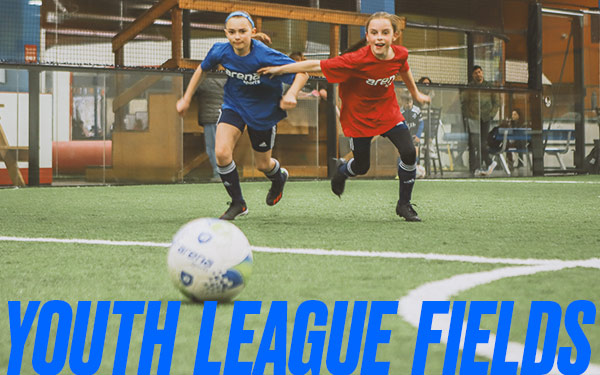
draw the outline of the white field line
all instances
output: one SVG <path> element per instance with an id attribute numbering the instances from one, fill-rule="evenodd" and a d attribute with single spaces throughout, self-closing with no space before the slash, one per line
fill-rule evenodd
<path id="1" fill-rule="evenodd" d="M 81 239 L 60 239 L 62 238 L 28 237 L 0 236 L 0 241 L 25 242 L 57 243 L 68 243 L 79 244 L 100 245 L 123 246 L 159 247 L 169 247 L 170 243 L 164 243 L 144 241 L 131 241 L 109 240 Z"/>
<path id="2" fill-rule="evenodd" d="M 252 250 L 256 252 L 330 256 L 363 257 L 400 259 L 419 259 L 435 261 L 452 261 L 469 263 L 488 264 L 535 265 L 546 265 L 561 262 L 565 264 L 573 264 L 576 266 L 585 263 L 587 264 L 590 260 L 579 260 L 565 261 L 554 259 L 529 259 L 507 258 L 497 258 L 477 256 L 439 254 L 433 253 L 412 253 L 390 252 L 360 251 L 293 248 L 274 248 L 268 247 L 252 246 Z M 0 241 L 13 242 L 59 243 L 97 245 L 128 246 L 153 247 L 169 247 L 170 243 L 143 241 L 94 240 L 92 239 L 72 239 L 29 237 L 0 236 Z M 600 263 L 600 258 L 595 259 Z"/>
<path id="3" fill-rule="evenodd" d="M 577 265 L 558 261 L 553 264 L 530 266 L 513 266 L 475 273 L 456 275 L 449 278 L 424 284 L 411 291 L 405 296 L 399 300 L 398 314 L 413 326 L 418 328 L 423 301 L 447 301 L 453 296 L 475 287 L 505 278 L 534 274 L 540 272 L 550 272 L 579 266 L 596 268 L 600 269 L 600 264 L 597 259 Z M 452 310 L 447 314 L 435 314 L 432 323 L 432 329 L 441 331 L 441 343 L 446 344 L 448 340 L 450 321 Z M 513 342 L 508 342 L 506 357 L 506 362 L 517 362 L 521 365 L 524 349 L 524 344 Z M 496 335 L 490 332 L 488 343 L 476 345 L 476 351 L 478 355 L 492 359 L 493 357 Z M 595 375 L 600 375 L 600 366 L 591 363 L 584 374 Z M 464 320 L 461 334 L 460 349 L 463 350 L 467 324 Z M 553 368 L 549 374 L 560 374 L 556 362 L 559 357 L 555 356 Z M 543 353 L 538 349 L 536 353 L 536 362 L 540 361 Z"/>
<path id="4" fill-rule="evenodd" d="M 492 178 L 490 179 L 420 179 L 418 183 L 425 182 L 462 182 L 485 183 L 523 183 L 546 184 L 600 184 L 600 181 L 583 181 L 561 180 L 532 180 L 510 179 L 506 179 Z"/>
<path id="5" fill-rule="evenodd" d="M 586 267 L 600 269 L 600 258 L 593 258 L 586 260 L 565 261 L 554 259 L 534 259 L 496 258 L 439 254 L 386 252 L 354 251 L 315 249 L 273 248 L 256 246 L 251 248 L 257 252 L 314 255 L 408 259 L 419 259 L 437 261 L 453 261 L 469 263 L 490 264 L 509 264 L 514 266 L 476 273 L 457 275 L 447 279 L 427 283 L 411 291 L 399 301 L 398 315 L 414 326 L 418 328 L 422 303 L 423 301 L 448 300 L 454 295 L 475 287 L 505 278 L 533 274 L 540 272 L 557 271 L 567 268 Z M 165 243 L 142 241 L 124 241 L 102 240 L 18 237 L 6 236 L 0 236 L 0 241 L 55 243 L 69 243 L 95 245 L 131 246 L 152 247 L 169 247 L 170 243 Z M 442 342 L 447 343 L 449 320 L 451 313 L 440 316 L 436 316 L 432 325 L 432 329 L 442 329 Z M 521 362 L 523 351 L 523 345 L 519 343 L 509 342 L 506 357 L 507 361 Z M 488 344 L 477 345 L 476 354 L 492 359 L 496 335 L 490 333 Z M 586 374 L 600 374 L 600 366 L 591 363 Z M 555 364 L 551 374 L 559 374 Z M 466 326 L 464 321 L 462 337 L 464 337 Z M 537 350 L 537 359 L 541 358 L 541 351 Z M 459 346 L 463 347 L 463 338 Z"/>

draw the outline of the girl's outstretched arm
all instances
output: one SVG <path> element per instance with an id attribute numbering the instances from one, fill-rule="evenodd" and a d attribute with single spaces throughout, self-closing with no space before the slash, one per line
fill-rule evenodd
<path id="1" fill-rule="evenodd" d="M 298 62 L 290 64 L 278 66 L 273 66 L 260 68 L 257 72 L 262 75 L 268 75 L 273 76 L 285 74 L 290 73 L 313 72 L 321 72 L 320 60 L 306 60 L 304 61 Z"/>
<path id="2" fill-rule="evenodd" d="M 196 90 L 198 86 L 204 78 L 202 72 L 201 66 L 199 65 L 193 75 L 184 94 L 184 96 L 177 101 L 176 108 L 178 113 L 183 116 L 189 107 L 192 97 Z"/>
<path id="3" fill-rule="evenodd" d="M 414 100 L 420 103 L 427 103 L 431 102 L 430 97 L 420 92 L 417 87 L 411 72 L 410 69 L 406 71 L 399 73 L 407 88 Z"/>
<path id="4" fill-rule="evenodd" d="M 287 110 L 296 107 L 297 103 L 297 98 L 298 94 L 302 88 L 306 83 L 308 79 L 308 74 L 302 73 L 297 73 L 292 84 L 287 91 L 280 101 L 280 106 L 283 110 Z"/>

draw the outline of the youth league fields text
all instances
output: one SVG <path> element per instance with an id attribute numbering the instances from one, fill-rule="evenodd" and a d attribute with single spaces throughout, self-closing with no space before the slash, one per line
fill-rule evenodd
<path id="1" fill-rule="evenodd" d="M 189 360 L 195 375 L 230 374 L 262 374 L 266 371 L 276 374 L 320 374 L 325 367 L 329 374 L 390 374 L 390 362 L 377 361 L 378 349 L 385 345 L 393 345 L 391 331 L 382 325 L 384 315 L 397 315 L 398 301 L 337 301 L 331 309 L 323 301 L 312 300 L 301 303 L 291 317 L 287 301 L 272 301 L 270 305 L 257 301 L 234 301 L 226 348 L 214 348 L 213 335 L 218 302 L 204 301 L 195 356 Z M 8 301 L 10 329 L 10 353 L 7 375 L 22 374 L 25 366 L 42 375 L 70 373 L 77 375 L 98 373 L 102 363 L 110 362 L 113 374 L 126 374 L 128 359 L 137 361 L 137 375 L 150 374 L 154 363 L 157 374 L 171 374 L 181 301 L 79 301 L 75 309 L 66 301 L 55 300 L 42 303 L 38 301 Z M 443 374 L 541 375 L 550 372 L 555 365 L 559 372 L 566 375 L 584 374 L 590 364 L 592 349 L 582 327 L 596 323 L 596 306 L 591 300 L 572 301 L 564 310 L 558 303 L 551 301 L 531 301 L 523 353 L 519 362 L 508 361 L 506 356 L 513 317 L 514 301 L 426 301 L 422 303 L 419 325 L 413 353 L 397 353 L 398 358 L 412 362 L 412 375 L 424 374 L 428 360 L 428 350 L 435 346 L 444 350 Z M 490 342 L 490 331 L 480 327 L 483 315 L 497 315 L 492 359 L 486 362 L 476 357 L 476 347 Z M 243 326 L 254 314 L 266 317 L 261 337 Z M 245 344 L 259 344 L 254 362 L 240 360 L 240 352 Z M 131 335 L 143 336 L 139 358 L 130 358 Z M 434 324 L 435 317 L 449 315 L 447 327 L 442 327 L 447 334 L 447 344 L 442 344 L 442 330 Z M 24 364 L 24 350 L 27 340 L 34 340 L 31 366 Z M 117 337 L 107 337 L 108 319 L 120 319 Z M 103 356 L 107 340 L 114 340 L 116 347 L 114 358 Z M 558 336 L 563 327 L 570 339 L 570 345 L 558 347 Z M 223 362 L 211 360 L 211 351 L 227 352 Z M 135 319 L 145 319 L 143 333 L 134 329 Z M 161 307 L 164 302 L 167 308 L 161 317 Z M 352 314 L 347 313 L 351 304 Z"/>

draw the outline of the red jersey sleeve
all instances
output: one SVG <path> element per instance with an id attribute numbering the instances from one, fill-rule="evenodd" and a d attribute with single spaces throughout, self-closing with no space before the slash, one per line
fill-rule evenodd
<path id="1" fill-rule="evenodd" d="M 400 69 L 399 72 L 407 72 L 409 70 L 409 66 L 408 61 L 405 61 L 403 65 Z"/>
<path id="2" fill-rule="evenodd" d="M 355 64 L 351 58 L 349 58 L 349 54 L 345 54 L 325 60 L 320 61 L 321 69 L 328 82 L 333 83 L 340 83 L 345 81 L 349 79 L 352 75 L 354 68 Z"/>
<path id="3" fill-rule="evenodd" d="M 399 70 L 399 72 L 407 72 L 409 69 L 409 65 L 407 60 L 408 58 L 408 51 L 405 47 L 393 45 L 392 48 L 394 48 L 395 53 L 397 58 L 402 61 L 403 61 L 403 64 Z"/>

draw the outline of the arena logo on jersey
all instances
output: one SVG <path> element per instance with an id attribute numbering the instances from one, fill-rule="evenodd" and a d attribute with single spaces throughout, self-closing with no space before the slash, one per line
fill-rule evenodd
<path id="1" fill-rule="evenodd" d="M 368 79 L 366 80 L 366 84 L 373 86 L 381 85 L 382 86 L 388 87 L 393 83 L 395 79 L 395 74 L 387 78 L 377 79 Z"/>
<path id="2" fill-rule="evenodd" d="M 260 75 L 257 73 L 247 73 L 247 74 L 239 72 L 233 72 L 226 68 L 225 71 L 227 76 L 237 79 L 242 80 L 245 85 L 256 85 L 260 84 Z"/>
<path id="3" fill-rule="evenodd" d="M 389 326 L 403 327 L 395 322 L 399 301 L 356 301 L 349 312 L 350 302 L 337 300 L 332 308 L 320 300 L 302 302 L 293 312 L 286 301 L 273 301 L 268 307 L 259 301 L 238 301 L 234 303 L 226 347 L 217 347 L 213 338 L 218 302 L 208 300 L 203 305 L 195 355 L 176 357 L 189 359 L 188 368 L 194 368 L 193 374 L 262 374 L 266 369 L 276 374 L 319 374 L 325 367 L 330 374 L 390 374 L 391 363 L 385 360 L 384 355 L 405 361 L 414 353 L 401 353 L 396 349 L 407 334 L 403 332 L 393 336 Z M 78 301 L 76 310 L 66 301 L 54 300 L 43 303 L 31 301 L 24 305 L 19 301 L 8 301 L 11 347 L 7 375 L 26 373 L 32 368 L 37 374 L 60 374 L 67 365 L 72 374 L 97 374 L 101 365 L 112 367 L 112 374 L 125 374 L 132 367 L 137 366 L 137 374 L 170 374 L 175 345 L 181 301 L 170 301 L 164 309 L 161 301 L 98 301 L 92 318 L 92 301 Z M 443 374 L 455 374 L 460 355 L 460 374 L 540 375 L 550 373 L 555 365 L 560 374 L 584 374 L 590 365 L 591 347 L 582 326 L 595 324 L 596 306 L 590 301 L 581 300 L 570 303 L 564 312 L 558 303 L 550 301 L 531 301 L 524 348 L 515 362 L 515 353 L 508 354 L 514 303 L 509 301 L 426 301 L 422 303 L 416 343 L 401 347 L 415 347 L 411 375 L 424 374 L 429 348 L 446 353 L 436 359 L 443 358 Z M 490 331 L 481 328 L 483 315 L 490 315 L 497 320 L 495 341 L 491 340 Z M 142 337 L 139 359 L 129 353 L 132 336 Z M 482 361 L 478 347 L 490 344 L 494 349 L 491 361 Z M 248 359 L 247 349 L 253 342 L 258 349 L 254 361 L 240 361 L 242 351 Z M 563 326 L 573 345 L 558 347 L 558 335 Z M 33 352 L 30 365 L 24 359 L 24 350 L 29 339 Z M 114 359 L 103 356 L 105 342 L 115 349 Z M 118 332 L 108 332 L 107 327 L 118 327 Z M 225 355 L 223 362 L 210 360 Z M 434 316 L 448 318 L 436 322 Z M 138 362 L 127 366 L 128 359 Z M 197 330 L 197 326 L 179 328 Z M 259 328 L 255 333 L 249 326 Z"/>

